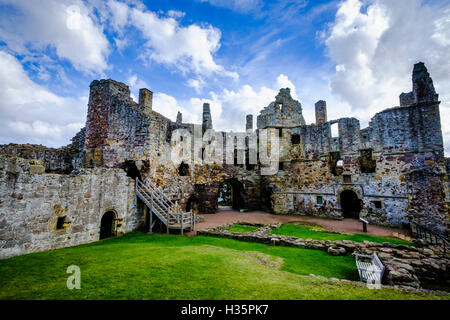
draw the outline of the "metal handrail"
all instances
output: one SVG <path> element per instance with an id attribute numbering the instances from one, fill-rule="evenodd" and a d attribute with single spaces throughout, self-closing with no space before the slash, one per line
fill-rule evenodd
<path id="1" fill-rule="evenodd" d="M 447 248 L 449 244 L 449 242 L 448 238 L 443 235 L 436 232 L 422 225 L 421 225 L 414 221 L 410 221 L 410 223 L 411 233 L 413 237 L 422 239 L 433 245 L 441 246 L 445 254 Z"/>
<path id="2" fill-rule="evenodd" d="M 147 206 L 151 206 L 154 211 L 168 228 L 171 225 L 179 224 L 182 231 L 187 224 L 193 230 L 195 223 L 195 217 L 192 211 L 186 213 L 181 210 L 177 201 L 175 203 L 171 200 L 147 178 L 145 183 L 136 178 L 136 193 L 145 200 Z"/>

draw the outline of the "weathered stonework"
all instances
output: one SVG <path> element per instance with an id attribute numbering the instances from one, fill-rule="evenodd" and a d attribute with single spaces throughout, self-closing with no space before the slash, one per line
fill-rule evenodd
<path id="1" fill-rule="evenodd" d="M 424 65 L 420 63 L 413 67 L 413 91 L 400 97 L 401 106 L 385 110 L 375 115 L 367 128 L 361 129 L 359 121 L 353 117 L 327 121 L 326 101 L 316 103 L 317 124 L 305 125 L 301 104 L 292 98 L 289 89 L 281 89 L 274 102 L 262 110 L 257 119 L 257 130 L 253 132 L 253 118 L 250 114 L 243 121 L 246 132 L 214 132 L 209 104 L 204 105 L 201 124 L 183 123 L 181 113 L 173 121 L 154 111 L 151 90 L 140 89 L 139 104 L 131 99 L 128 85 L 112 80 L 96 80 L 91 83 L 86 126 L 72 140 L 72 145 L 58 149 L 29 145 L 0 145 L 0 191 L 0 218 L 2 222 L 1 257 L 97 240 L 100 233 L 98 220 L 109 207 L 114 207 L 117 215 L 124 221 L 117 233 L 136 229 L 145 226 L 145 214 L 133 191 L 133 179 L 150 180 L 187 211 L 213 213 L 217 212 L 219 188 L 225 181 L 233 187 L 233 208 L 240 210 L 262 209 L 278 214 L 312 215 L 341 219 L 345 216 L 368 219 L 370 223 L 392 226 L 407 226 L 412 219 L 438 232 L 446 233 L 448 229 L 449 165 L 444 155 L 438 98 L 431 79 Z M 186 129 L 194 138 L 209 132 L 223 137 L 223 159 L 235 159 L 227 164 L 208 164 L 203 160 L 205 148 L 213 142 L 207 139 L 199 145 L 192 143 L 193 162 L 179 163 L 171 161 L 171 140 L 177 129 Z M 259 142 L 262 129 L 275 128 L 279 130 L 280 148 L 280 161 L 278 173 L 271 175 L 262 175 L 260 159 L 250 162 L 249 157 L 253 145 L 248 138 L 244 143 L 233 142 L 233 146 L 227 146 L 227 137 L 244 136 L 256 132 Z M 64 206 L 59 199 L 67 200 L 71 222 L 64 236 L 44 228 L 43 222 L 36 230 L 28 223 L 29 219 L 44 219 L 48 226 L 54 205 Z M 40 196 L 36 190 L 41 186 L 52 190 L 48 198 Z M 332 136 L 331 127 L 338 125 L 339 136 Z M 24 212 L 20 215 L 10 214 L 17 211 Z M 84 219 L 82 224 L 76 219 Z"/>
<path id="2" fill-rule="evenodd" d="M 447 233 L 449 217 L 445 205 L 445 183 L 446 171 L 439 111 L 439 105 L 432 81 L 424 65 L 420 63 L 414 66 L 413 77 L 413 90 L 408 99 L 402 93 L 401 106 L 385 110 L 375 115 L 370 122 L 368 128 L 360 129 L 359 120 L 352 118 L 346 118 L 324 122 L 326 113 L 324 101 L 315 106 L 318 118 L 315 125 L 301 125 L 282 129 L 280 155 L 284 167 L 277 175 L 262 177 L 263 190 L 271 190 L 272 194 L 265 203 L 270 204 L 272 212 L 282 214 L 318 215 L 334 218 L 341 218 L 345 216 L 343 201 L 343 191 L 352 192 L 360 202 L 355 219 L 359 216 L 368 219 L 370 223 L 392 226 L 406 226 L 413 219 L 435 231 Z M 337 123 L 339 130 L 339 137 L 333 137 L 331 133 L 331 125 Z M 259 128 L 277 127 L 275 123 L 261 122 Z M 270 111 L 276 118 L 277 111 Z M 265 117 L 271 119 L 264 109 Z M 340 159 L 341 166 L 335 166 Z"/>
<path id="3" fill-rule="evenodd" d="M 140 222 L 134 211 L 134 182 L 128 178 L 123 170 L 115 169 L 93 169 L 83 170 L 78 174 L 51 174 L 33 171 L 33 165 L 26 159 L 0 157 L 0 259 L 26 253 L 72 246 L 99 240 L 100 221 L 104 212 L 113 211 L 116 215 L 116 234 L 119 235 L 136 229 Z M 57 229 L 58 218 L 64 218 L 63 228 Z"/>

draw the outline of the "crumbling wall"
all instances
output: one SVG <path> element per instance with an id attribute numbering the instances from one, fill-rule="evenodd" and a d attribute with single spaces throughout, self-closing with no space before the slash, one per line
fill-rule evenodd
<path id="1" fill-rule="evenodd" d="M 104 213 L 111 210 L 117 214 L 117 235 L 137 229 L 143 217 L 137 216 L 134 207 L 134 185 L 131 179 L 127 178 L 125 172 L 119 169 L 99 169 L 85 170 L 77 175 L 48 174 L 44 173 L 33 173 L 29 160 L 14 158 L 0 157 L 0 259 L 26 253 L 72 246 L 99 240 L 101 218 Z M 57 229 L 58 218 L 63 218 L 64 223 Z"/>
<path id="2" fill-rule="evenodd" d="M 37 166 L 42 166 L 44 171 L 48 173 L 52 172 L 55 173 L 70 173 L 73 169 L 73 165 L 72 161 L 74 156 L 78 151 L 70 146 L 58 149 L 50 148 L 41 145 L 21 144 L 23 145 L 15 144 L 9 144 L 7 145 L 0 145 L 0 155 L 7 157 L 18 157 L 30 160 L 34 160 L 34 164 Z M 40 168 L 34 168 L 38 170 Z"/>

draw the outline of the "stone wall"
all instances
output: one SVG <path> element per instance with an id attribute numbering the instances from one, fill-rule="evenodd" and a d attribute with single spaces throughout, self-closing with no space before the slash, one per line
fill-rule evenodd
<path id="1" fill-rule="evenodd" d="M 127 162 L 133 162 L 139 167 L 141 179 L 149 178 L 171 198 L 185 208 L 190 198 L 195 197 L 198 201 L 199 208 L 202 213 L 216 213 L 219 185 L 227 180 L 236 179 L 241 183 L 244 189 L 243 195 L 244 201 L 242 209 L 254 209 L 259 208 L 259 177 L 254 170 L 246 170 L 245 165 L 237 166 L 224 164 L 204 165 L 191 161 L 187 170 L 189 174 L 181 176 L 179 172 L 179 166 L 171 160 L 171 139 L 173 131 L 177 129 L 185 129 L 194 135 L 194 125 L 173 122 L 160 114 L 149 109 L 144 112 L 139 107 L 130 97 L 128 87 L 124 84 L 109 80 L 94 81 L 91 85 L 91 96 L 89 100 L 88 117 L 88 123 L 86 127 L 86 143 L 84 151 L 84 167 L 95 167 L 120 168 Z M 207 126 L 203 129 L 212 129 L 212 124 L 209 114 L 209 108 L 206 104 L 205 109 Z M 201 147 L 197 148 L 192 144 L 192 154 L 201 152 Z M 224 159 L 226 154 L 226 148 L 224 148 Z M 201 153 L 199 158 L 201 163 Z"/>
<path id="2" fill-rule="evenodd" d="M 44 167 L 45 172 L 50 173 L 70 173 L 73 168 L 72 160 L 77 151 L 70 146 L 58 149 L 50 148 L 40 145 L 22 144 L 24 145 L 14 144 L 9 144 L 7 145 L 0 145 L 0 155 L 6 157 L 18 157 L 30 160 L 35 160 L 35 165 L 39 165 Z"/>
<path id="3" fill-rule="evenodd" d="M 135 214 L 135 198 L 133 181 L 127 177 L 124 171 L 119 169 L 101 169 L 83 170 L 79 175 L 34 173 L 29 161 L 24 159 L 0 157 L 0 259 L 26 253 L 72 246 L 99 240 L 100 222 L 103 214 L 108 211 L 113 211 L 116 216 L 116 234 L 119 235 L 136 229 L 143 223 L 142 218 Z M 62 218 L 61 229 L 57 228 L 58 218 Z"/>
<path id="4" fill-rule="evenodd" d="M 448 228 L 449 216 L 445 204 L 445 189 L 446 169 L 438 101 L 432 81 L 423 64 L 417 64 L 413 72 L 413 90 L 408 104 L 406 95 L 401 95 L 401 106 L 385 110 L 375 115 L 371 120 L 367 128 L 361 129 L 359 121 L 353 118 L 344 118 L 323 123 L 322 117 L 314 124 L 281 129 L 280 142 L 280 160 L 283 164 L 276 175 L 262 177 L 262 188 L 271 193 L 266 202 L 273 213 L 286 214 L 314 215 L 335 218 L 343 218 L 342 191 L 351 190 L 361 202 L 360 216 L 368 219 L 370 223 L 392 226 L 406 226 L 413 219 L 439 232 L 445 232 Z M 335 123 L 338 127 L 338 136 L 332 136 L 331 128 Z M 260 128 L 270 127 L 271 123 L 260 122 Z M 266 107 L 260 114 L 265 115 L 268 111 Z M 325 113 L 325 103 L 321 102 L 323 108 Z"/>

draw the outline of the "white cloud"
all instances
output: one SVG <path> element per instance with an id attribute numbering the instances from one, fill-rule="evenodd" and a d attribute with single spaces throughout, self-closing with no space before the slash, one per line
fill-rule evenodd
<path id="1" fill-rule="evenodd" d="M 70 144 L 70 140 L 84 124 L 87 110 L 87 96 L 77 99 L 60 97 L 30 80 L 19 61 L 14 56 L 0 50 L 0 143 L 36 143 L 54 147 Z"/>
<path id="2" fill-rule="evenodd" d="M 221 7 L 233 10 L 234 11 L 242 13 L 247 13 L 255 11 L 260 9 L 264 4 L 262 0 L 197 0 L 200 2 L 207 2 L 212 5 L 214 6 Z"/>
<path id="3" fill-rule="evenodd" d="M 222 66 L 216 63 L 213 56 L 220 47 L 220 42 L 221 34 L 220 30 L 210 25 L 201 25 L 193 24 L 186 26 L 181 26 L 179 21 L 184 15 L 184 13 L 172 10 L 167 13 L 167 17 L 161 16 L 142 7 L 132 7 L 115 0 L 110 0 L 107 5 L 111 11 L 111 24 L 121 35 L 125 26 L 132 26 L 140 31 L 145 41 L 143 48 L 143 52 L 139 57 L 145 61 L 153 61 L 179 70 L 184 73 L 192 72 L 199 75 L 210 76 L 214 74 L 238 79 L 238 74 L 227 70 Z M 123 35 L 118 43 L 122 46 Z"/>
<path id="4" fill-rule="evenodd" d="M 139 89 L 146 88 L 148 89 L 150 87 L 144 80 L 140 79 L 137 75 L 133 74 L 132 74 L 128 77 L 127 82 L 128 86 L 129 84 L 131 94 L 130 95 L 133 99 L 133 100 L 137 102 L 138 100 L 139 93 Z"/>
<path id="5" fill-rule="evenodd" d="M 35 1 L 21 0 L 0 0 L 0 4 L 7 5 L 12 8 L 0 10 L 0 37 L 7 45 L 9 49 L 18 54 L 29 54 L 30 50 L 34 52 L 42 52 L 49 47 L 54 48 L 58 57 L 70 61 L 77 70 L 89 73 L 100 73 L 109 68 L 106 61 L 109 54 L 109 43 L 101 27 L 97 24 L 88 8 L 79 0 L 64 1 L 52 0 L 39 1 L 38 5 Z"/>
<path id="6" fill-rule="evenodd" d="M 446 119 L 450 112 L 450 32 L 450 4 L 437 8 L 418 0 L 370 0 L 366 1 L 346 0 L 341 3 L 334 22 L 331 27 L 326 42 L 331 59 L 336 63 L 336 71 L 329 84 L 332 92 L 350 104 L 354 112 L 365 121 L 376 112 L 399 104 L 398 97 L 400 93 L 411 91 L 411 75 L 413 64 L 421 61 L 425 63 L 434 81 L 436 89 L 440 94 L 442 119 Z M 450 150 L 450 124 L 443 120 L 442 125 L 448 153 Z"/>
<path id="7" fill-rule="evenodd" d="M 200 93 L 202 89 L 205 85 L 205 81 L 203 79 L 199 78 L 200 79 L 189 79 L 186 84 L 188 86 L 194 88 L 197 93 Z"/>

